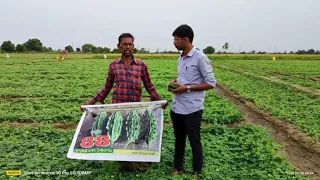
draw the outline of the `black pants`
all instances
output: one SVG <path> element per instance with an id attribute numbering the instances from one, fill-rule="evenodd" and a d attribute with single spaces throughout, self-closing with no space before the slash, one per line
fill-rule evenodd
<path id="1" fill-rule="evenodd" d="M 186 137 L 188 137 L 192 151 L 193 163 L 193 168 L 194 172 L 201 172 L 203 167 L 203 149 L 201 141 L 200 133 L 200 129 L 203 111 L 203 110 L 198 111 L 187 115 L 177 114 L 171 110 L 170 114 L 173 122 L 174 131 L 175 139 L 175 147 L 174 164 L 174 168 L 178 170 L 184 170 L 184 158 L 186 143 Z"/>

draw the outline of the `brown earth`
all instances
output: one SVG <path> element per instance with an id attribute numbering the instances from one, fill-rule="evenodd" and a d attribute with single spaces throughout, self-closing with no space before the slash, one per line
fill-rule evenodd
<path id="1" fill-rule="evenodd" d="M 286 74 L 279 72 L 277 72 L 275 73 L 281 77 L 296 77 L 302 79 L 311 80 L 317 82 L 319 82 L 320 80 L 320 78 L 318 77 L 306 77 L 302 75 L 292 74 Z"/>
<path id="2" fill-rule="evenodd" d="M 219 85 L 216 90 L 218 95 L 222 97 L 227 99 L 233 103 L 241 113 L 245 115 L 245 119 L 241 121 L 235 123 L 229 124 L 229 127 L 233 127 L 247 124 L 254 125 L 267 129 L 271 133 L 273 138 L 277 143 L 282 145 L 282 148 L 277 153 L 285 157 L 291 165 L 297 169 L 301 173 L 312 173 L 312 175 L 305 175 L 306 177 L 310 177 L 320 179 L 320 143 L 315 141 L 311 138 L 291 124 L 280 120 L 272 116 L 267 113 L 260 110 L 252 103 L 242 98 L 227 88 L 221 85 Z"/>
<path id="3" fill-rule="evenodd" d="M 320 78 L 315 77 L 310 79 L 314 80 L 312 81 L 320 82 Z"/>

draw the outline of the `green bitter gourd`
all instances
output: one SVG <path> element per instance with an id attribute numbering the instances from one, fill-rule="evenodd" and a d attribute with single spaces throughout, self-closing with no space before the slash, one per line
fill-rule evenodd
<path id="1" fill-rule="evenodd" d="M 137 109 L 132 109 L 127 116 L 127 122 L 126 120 L 127 126 L 126 125 L 127 134 L 127 145 L 138 140 L 141 128 L 141 124 L 139 115 L 136 110 Z"/>
<path id="2" fill-rule="evenodd" d="M 178 88 L 180 86 L 174 83 L 172 83 L 168 85 L 168 90 L 170 91 Z"/>
<path id="3" fill-rule="evenodd" d="M 109 118 L 109 120 L 106 129 L 108 130 L 108 134 L 111 140 L 112 145 L 118 138 L 119 138 L 121 134 L 121 130 L 123 119 L 122 115 L 120 111 L 115 111 Z"/>
<path id="4" fill-rule="evenodd" d="M 103 125 L 104 122 L 107 115 L 108 114 L 104 111 L 99 111 L 97 114 L 95 121 L 92 126 L 92 131 L 91 133 L 94 138 L 95 138 L 100 135 L 102 135 Z"/>
<path id="5" fill-rule="evenodd" d="M 156 140 L 157 134 L 157 128 L 156 121 L 151 111 L 147 108 L 145 113 L 148 115 L 149 123 L 149 130 L 146 135 L 147 137 L 146 136 L 146 141 L 149 147 L 149 148 L 153 145 Z"/>

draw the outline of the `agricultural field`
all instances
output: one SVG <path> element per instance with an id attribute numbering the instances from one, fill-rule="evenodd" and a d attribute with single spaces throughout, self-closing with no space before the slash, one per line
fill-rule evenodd
<path id="1" fill-rule="evenodd" d="M 320 138 L 320 103 L 319 99 L 320 85 L 320 61 L 310 60 L 299 61 L 295 60 L 291 61 L 272 61 L 245 60 L 241 61 L 219 61 L 215 62 L 216 72 L 219 76 L 220 83 L 225 85 L 238 94 L 250 101 L 254 103 L 260 108 L 285 121 L 288 121 L 298 127 L 303 131 L 317 140 Z M 280 83 L 273 79 L 281 80 Z M 282 80 L 288 83 L 281 83 Z M 297 84 L 299 88 L 295 88 Z M 235 81 L 236 78 L 239 82 Z"/>
<path id="2" fill-rule="evenodd" d="M 81 116 L 80 105 L 96 94 L 103 87 L 109 63 L 119 55 L 109 55 L 107 60 L 100 55 L 71 54 L 61 63 L 55 59 L 56 54 L 30 54 L 26 55 L 14 54 L 10 59 L 0 58 L 1 75 L 0 80 L 0 120 L 1 124 L 0 146 L 1 150 L 0 159 L 0 170 L 18 169 L 24 171 L 60 172 L 85 171 L 90 171 L 90 176 L 86 175 L 79 176 L 67 174 L 55 175 L 54 177 L 74 179 L 189 179 L 193 176 L 187 174 L 182 176 L 170 177 L 168 173 L 172 166 L 172 158 L 174 149 L 174 138 L 169 115 L 173 94 L 167 91 L 167 83 L 177 76 L 177 55 L 136 55 L 144 59 L 148 65 L 152 81 L 161 97 L 169 101 L 169 105 L 165 112 L 165 125 L 162 148 L 161 162 L 153 164 L 149 171 L 143 174 L 137 173 L 119 173 L 117 162 L 97 161 L 83 161 L 67 159 L 66 155 L 74 134 L 76 126 Z M 320 137 L 320 104 L 315 91 L 302 92 L 286 84 L 278 84 L 258 76 L 268 77 L 282 75 L 279 79 L 315 90 L 319 89 L 316 79 L 320 77 L 320 63 L 315 55 L 309 59 L 289 61 L 280 59 L 275 62 L 270 61 L 272 56 L 260 56 L 220 55 L 211 57 L 218 83 L 227 87 L 247 100 L 252 102 L 261 109 L 284 121 L 291 123 L 317 141 Z M 202 136 L 205 153 L 205 179 L 311 179 L 316 172 L 310 172 L 304 175 L 294 172 L 298 171 L 290 162 L 278 153 L 282 146 L 274 141 L 269 131 L 254 125 L 245 125 L 230 127 L 229 125 L 243 121 L 247 117 L 238 111 L 236 106 L 214 90 L 209 90 L 207 94 L 203 121 Z M 186 158 L 186 169 L 192 171 L 191 149 L 187 145 Z M 143 94 L 143 101 L 149 101 L 149 95 L 144 89 Z M 23 174 L 24 179 L 35 179 L 32 175 Z M 73 128 L 63 127 L 63 123 L 73 124 Z M 5 173 L 1 172 L 0 179 L 6 179 Z M 244 74 L 238 73 L 238 71 L 250 73 L 256 75 Z M 104 103 L 110 103 L 110 94 Z M 36 178 L 50 177 L 39 174 Z M 301 79 L 290 81 L 291 77 Z M 292 57 L 288 55 L 281 58 L 285 59 Z"/>
<path id="3" fill-rule="evenodd" d="M 315 60 L 304 60 L 303 63 L 299 60 L 283 60 L 269 61 L 265 61 L 261 64 L 261 60 L 245 60 L 241 61 L 230 60 L 226 61 L 219 61 L 215 64 L 217 68 L 223 68 L 237 72 L 239 71 L 243 73 L 251 74 L 255 76 L 269 78 L 271 79 L 284 81 L 288 83 L 302 86 L 307 87 L 314 90 L 319 92 L 320 86 L 320 73 L 319 61 Z"/>

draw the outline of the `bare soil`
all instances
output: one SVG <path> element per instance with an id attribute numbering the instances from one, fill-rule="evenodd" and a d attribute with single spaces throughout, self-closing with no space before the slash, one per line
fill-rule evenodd
<path id="1" fill-rule="evenodd" d="M 320 78 L 318 77 L 306 77 L 302 75 L 292 74 L 286 74 L 279 72 L 275 73 L 281 77 L 296 77 L 302 79 L 311 80 L 317 82 L 319 82 L 320 80 Z"/>
<path id="2" fill-rule="evenodd" d="M 252 103 L 242 98 L 227 88 L 221 85 L 218 85 L 217 89 L 217 94 L 222 97 L 227 99 L 233 103 L 241 113 L 245 115 L 245 119 L 241 121 L 235 123 L 229 124 L 229 127 L 233 127 L 247 124 L 254 125 L 267 129 L 271 134 L 276 143 L 281 144 L 282 148 L 278 152 L 278 154 L 286 158 L 290 164 L 294 167 L 301 173 L 311 173 L 313 174 L 304 176 L 309 177 L 320 179 L 320 143 L 315 141 L 311 138 L 291 124 L 280 120 L 270 115 L 266 112 L 260 110 Z"/>
<path id="3" fill-rule="evenodd" d="M 320 82 L 320 78 L 315 77 L 310 79 L 314 80 L 312 81 Z"/>

